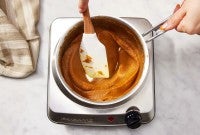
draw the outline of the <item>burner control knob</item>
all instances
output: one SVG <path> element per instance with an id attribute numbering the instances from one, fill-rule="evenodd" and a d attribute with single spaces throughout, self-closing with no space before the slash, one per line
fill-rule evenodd
<path id="1" fill-rule="evenodd" d="M 142 118 L 138 108 L 136 107 L 130 107 L 127 111 L 125 115 L 125 123 L 126 123 L 128 127 L 133 129 L 138 128 L 141 124 Z"/>

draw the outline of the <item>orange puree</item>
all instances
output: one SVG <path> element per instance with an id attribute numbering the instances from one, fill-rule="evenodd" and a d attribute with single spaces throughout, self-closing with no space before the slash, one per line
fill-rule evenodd
<path id="1" fill-rule="evenodd" d="M 75 92 L 84 97 L 90 100 L 99 102 L 100 101 L 110 101 L 118 98 L 126 94 L 131 91 L 133 87 L 137 84 L 141 76 L 143 70 L 144 60 L 144 53 L 142 48 L 139 42 L 135 37 L 134 33 L 127 31 L 123 31 L 119 29 L 112 30 L 100 27 L 96 25 L 95 30 L 100 41 L 105 45 L 107 53 L 109 68 L 110 78 L 106 79 L 95 79 L 91 82 L 88 81 L 85 75 L 85 73 L 80 61 L 79 50 L 82 34 L 80 34 L 73 39 L 68 48 L 64 52 L 60 62 L 60 64 L 63 76 L 66 82 Z"/>

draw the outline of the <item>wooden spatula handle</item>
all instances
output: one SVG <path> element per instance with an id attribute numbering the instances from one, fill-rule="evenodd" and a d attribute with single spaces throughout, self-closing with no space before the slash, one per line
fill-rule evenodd
<path id="1" fill-rule="evenodd" d="M 89 8 L 83 13 L 84 27 L 84 33 L 87 34 L 91 34 L 95 33 L 95 31 L 90 17 Z"/>

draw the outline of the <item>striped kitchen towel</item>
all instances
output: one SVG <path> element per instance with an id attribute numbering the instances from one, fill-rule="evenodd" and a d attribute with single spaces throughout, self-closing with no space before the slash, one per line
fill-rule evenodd
<path id="1" fill-rule="evenodd" d="M 37 30 L 36 27 L 39 17 L 39 0 L 0 0 L 0 75 L 15 78 L 22 78 L 26 77 L 35 71 L 36 68 L 39 51 L 39 35 Z"/>

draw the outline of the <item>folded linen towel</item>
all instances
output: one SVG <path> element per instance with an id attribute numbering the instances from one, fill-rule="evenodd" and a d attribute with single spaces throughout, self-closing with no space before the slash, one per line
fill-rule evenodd
<path id="1" fill-rule="evenodd" d="M 39 17 L 39 0 L 0 0 L 0 75 L 15 78 L 22 78 L 26 77 L 35 71 L 36 68 L 39 51 L 39 35 L 37 31 L 36 27 Z"/>

